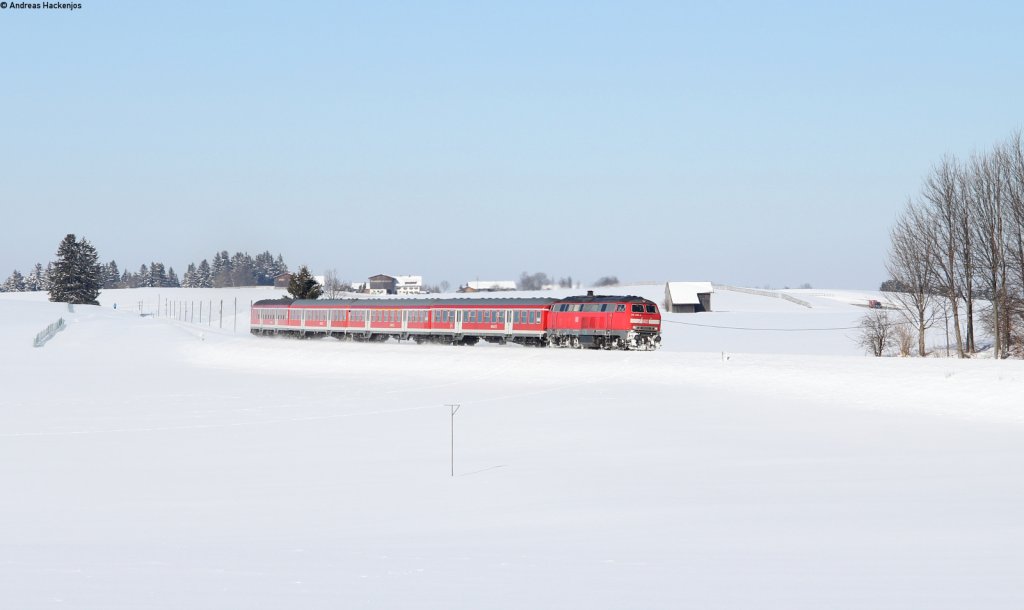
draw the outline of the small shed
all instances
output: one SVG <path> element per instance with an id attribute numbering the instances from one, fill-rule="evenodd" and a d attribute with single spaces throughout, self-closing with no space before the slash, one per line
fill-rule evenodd
<path id="1" fill-rule="evenodd" d="M 292 277 L 292 273 L 287 272 L 276 275 L 274 278 L 274 288 L 283 288 L 287 289 L 289 287 Z"/>
<path id="2" fill-rule="evenodd" d="M 666 287 L 666 305 L 671 313 L 693 313 L 711 311 L 711 295 L 714 291 L 711 282 L 667 282 Z"/>

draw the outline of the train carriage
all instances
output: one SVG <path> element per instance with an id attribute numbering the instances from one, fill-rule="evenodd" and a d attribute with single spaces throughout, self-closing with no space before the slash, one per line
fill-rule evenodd
<path id="1" fill-rule="evenodd" d="M 324 336 L 365 341 L 384 341 L 390 338 L 451 344 L 472 345 L 480 341 L 542 346 L 582 347 L 610 349 L 655 349 L 660 343 L 660 312 L 652 301 L 632 296 L 599 296 L 589 295 L 565 298 L 409 299 L 262 300 L 252 306 L 251 327 L 253 334 L 293 334 L 301 337 Z"/>

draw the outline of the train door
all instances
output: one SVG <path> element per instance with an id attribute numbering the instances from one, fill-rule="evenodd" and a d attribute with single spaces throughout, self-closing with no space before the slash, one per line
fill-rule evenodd
<path id="1" fill-rule="evenodd" d="M 409 310 L 403 310 L 400 310 L 401 314 L 401 329 L 404 334 L 408 329 L 408 320 Z"/>
<path id="2" fill-rule="evenodd" d="M 457 310 L 453 312 L 455 317 L 454 320 L 454 329 L 456 334 L 461 334 L 462 330 L 463 316 L 463 310 Z"/>
<path id="3" fill-rule="evenodd" d="M 507 309 L 504 316 L 504 335 L 511 335 L 513 330 L 513 310 Z"/>

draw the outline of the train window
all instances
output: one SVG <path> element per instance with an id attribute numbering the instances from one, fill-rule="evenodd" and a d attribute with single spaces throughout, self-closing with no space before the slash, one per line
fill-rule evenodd
<path id="1" fill-rule="evenodd" d="M 646 305 L 646 312 L 649 313 L 656 313 L 656 306 L 652 305 Z"/>
<path id="2" fill-rule="evenodd" d="M 616 307 L 615 311 L 618 312 L 625 312 L 625 305 L 623 304 L 617 304 Z"/>

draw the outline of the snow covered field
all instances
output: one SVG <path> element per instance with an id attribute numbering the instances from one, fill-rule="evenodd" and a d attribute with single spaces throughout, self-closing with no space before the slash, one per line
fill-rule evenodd
<path id="1" fill-rule="evenodd" d="M 879 295 L 849 291 L 790 291 L 813 306 L 724 290 L 714 294 L 712 314 L 666 314 L 664 349 L 647 354 L 480 345 L 468 348 L 389 343 L 376 345 L 250 337 L 247 324 L 248 301 L 278 294 L 270 289 L 220 290 L 105 291 L 99 307 L 77 306 L 74 313 L 38 294 L 0 294 L 0 371 L 0 608 L 831 608 L 1024 608 L 1024 363 L 1016 361 L 866 358 L 844 330 L 801 330 L 853 327 L 866 310 L 854 304 Z M 159 299 L 240 301 L 240 320 L 197 324 L 137 314 L 154 312 Z M 62 315 L 69 326 L 42 348 L 31 347 L 35 334 Z M 462 404 L 455 418 L 455 477 L 449 476 L 449 402 Z M 615 289 L 662 301 L 662 285 Z"/>

